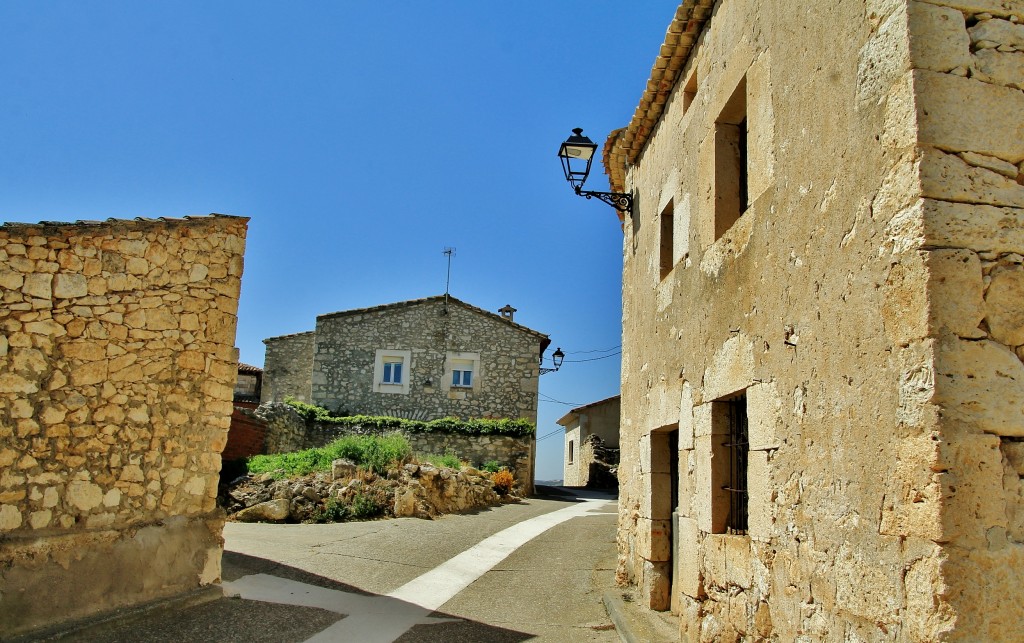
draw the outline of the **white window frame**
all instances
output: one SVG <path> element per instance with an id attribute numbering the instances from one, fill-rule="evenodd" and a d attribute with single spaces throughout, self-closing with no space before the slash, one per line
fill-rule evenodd
<path id="1" fill-rule="evenodd" d="M 454 391 L 458 392 L 479 391 L 483 374 L 481 367 L 480 353 L 476 352 L 448 351 L 446 355 L 444 376 L 442 382 L 442 388 L 446 391 Z M 469 386 L 458 385 L 452 384 L 455 371 L 466 371 L 471 371 L 471 380 Z"/>
<path id="2" fill-rule="evenodd" d="M 412 377 L 411 350 L 383 349 L 376 349 L 375 356 L 372 391 L 378 393 L 403 394 L 407 395 L 410 391 L 410 384 Z M 385 363 L 397 363 L 402 363 L 402 380 L 396 383 L 384 381 Z"/>
<path id="3" fill-rule="evenodd" d="M 473 360 L 459 359 L 452 359 L 452 375 L 450 380 L 452 388 L 461 388 L 472 389 L 475 379 L 475 364 Z M 469 374 L 469 383 L 465 384 L 465 375 Z M 456 378 L 456 373 L 461 376 Z M 456 379 L 460 380 L 457 384 Z"/>

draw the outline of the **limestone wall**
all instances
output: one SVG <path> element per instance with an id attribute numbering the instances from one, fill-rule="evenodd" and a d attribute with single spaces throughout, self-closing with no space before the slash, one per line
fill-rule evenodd
<path id="1" fill-rule="evenodd" d="M 266 347 L 263 382 L 260 403 L 277 402 L 284 402 L 285 397 L 290 397 L 303 402 L 310 403 L 312 399 L 312 376 L 315 332 L 308 332 L 264 339 Z"/>
<path id="2" fill-rule="evenodd" d="M 666 42 L 692 38 L 692 56 L 662 64 L 679 66 L 681 79 L 660 96 L 666 107 L 634 165 L 627 167 L 625 188 L 635 191 L 636 212 L 625 222 L 619 578 L 638 585 L 648 606 L 679 612 L 683 639 L 708 641 L 777 637 L 782 640 L 996 640 L 1021 629 L 1020 496 L 1021 367 L 1016 332 L 1020 314 L 1022 122 L 1019 33 L 1024 5 L 996 0 L 929 1 L 859 0 L 795 4 L 776 0 L 712 2 L 687 0 L 707 22 L 702 32 L 670 31 Z M 747 533 L 726 533 L 722 520 L 723 408 L 742 398 L 747 422 Z M 740 144 L 746 146 L 742 196 L 732 157 Z M 739 143 L 730 127 L 742 123 L 746 143 Z M 747 204 L 729 215 L 739 197 Z"/>
<path id="3" fill-rule="evenodd" d="M 234 339 L 247 219 L 217 215 L 179 220 L 147 220 L 28 225 L 11 223 L 0 228 L 0 531 L 0 639 L 45 624 L 190 590 L 219 580 L 222 515 L 215 507 L 221 453 L 227 437 L 238 365 Z"/>
<path id="4" fill-rule="evenodd" d="M 885 533 L 908 534 L 943 544 L 940 559 L 915 562 L 908 575 L 931 583 L 948 620 L 949 640 L 1006 640 L 1024 628 L 1024 491 L 1021 455 L 1024 444 L 1024 205 L 1024 34 L 1024 3 L 972 1 L 910 2 L 909 13 L 911 75 L 916 94 L 919 129 L 918 171 L 923 199 L 908 209 L 898 225 L 905 235 L 917 239 L 923 249 L 916 270 L 926 274 L 928 282 L 928 316 L 906 336 L 913 346 L 924 346 L 932 352 L 931 365 L 923 358 L 915 369 L 933 371 L 931 406 L 935 424 L 924 420 L 921 433 L 906 440 L 906 450 L 918 450 L 918 475 L 898 475 L 901 484 L 892 494 L 905 504 L 916 493 L 939 499 L 940 511 L 923 516 L 882 506 Z M 916 631 L 927 632 L 927 623 L 919 623 Z M 927 599 L 929 594 L 919 591 L 914 598 Z"/>

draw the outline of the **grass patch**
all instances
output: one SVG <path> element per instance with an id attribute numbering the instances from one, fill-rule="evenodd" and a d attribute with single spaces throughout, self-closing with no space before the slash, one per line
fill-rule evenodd
<path id="1" fill-rule="evenodd" d="M 426 454 L 417 454 L 417 459 L 422 463 L 427 463 L 437 467 L 445 467 L 457 470 L 468 463 L 461 460 L 458 456 L 451 452 L 449 452 L 444 455 Z"/>
<path id="2" fill-rule="evenodd" d="M 382 436 L 372 436 L 358 435 L 344 436 L 323 447 L 288 453 L 269 455 L 257 455 L 248 459 L 247 466 L 249 474 L 255 474 L 272 472 L 279 478 L 304 475 L 319 471 L 330 471 L 333 460 L 343 458 L 351 460 L 360 466 L 377 473 L 384 473 L 390 467 L 407 459 L 411 454 L 411 448 L 406 438 L 397 432 Z"/>

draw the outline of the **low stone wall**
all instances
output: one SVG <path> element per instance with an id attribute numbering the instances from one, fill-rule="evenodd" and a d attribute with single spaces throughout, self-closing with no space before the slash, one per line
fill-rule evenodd
<path id="1" fill-rule="evenodd" d="M 406 433 L 414 453 L 445 455 L 451 453 L 477 467 L 493 460 L 513 471 L 521 494 L 533 493 L 533 480 L 534 436 L 517 437 L 504 435 L 470 435 L 434 432 L 430 433 Z M 281 453 L 323 446 L 344 435 L 352 433 L 352 429 L 329 424 L 318 424 L 308 429 L 299 414 L 287 404 L 263 404 L 257 411 L 257 415 L 267 422 L 266 453 Z"/>
<path id="2" fill-rule="evenodd" d="M 220 579 L 222 513 L 215 505 L 222 451 L 227 438 L 238 362 L 234 341 L 247 218 L 217 216 L 182 219 L 0 225 L 0 509 L 0 640 L 63 621 L 192 590 Z"/>

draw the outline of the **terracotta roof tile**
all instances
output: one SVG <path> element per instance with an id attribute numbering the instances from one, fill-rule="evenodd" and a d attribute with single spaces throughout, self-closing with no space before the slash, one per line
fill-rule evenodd
<path id="1" fill-rule="evenodd" d="M 683 0 L 667 30 L 664 42 L 652 67 L 650 78 L 629 125 L 610 133 L 603 148 L 602 161 L 613 192 L 624 192 L 626 168 L 635 163 L 659 119 L 689 57 L 698 34 L 710 18 L 715 0 Z M 619 218 L 623 220 L 623 214 L 617 211 Z"/>

